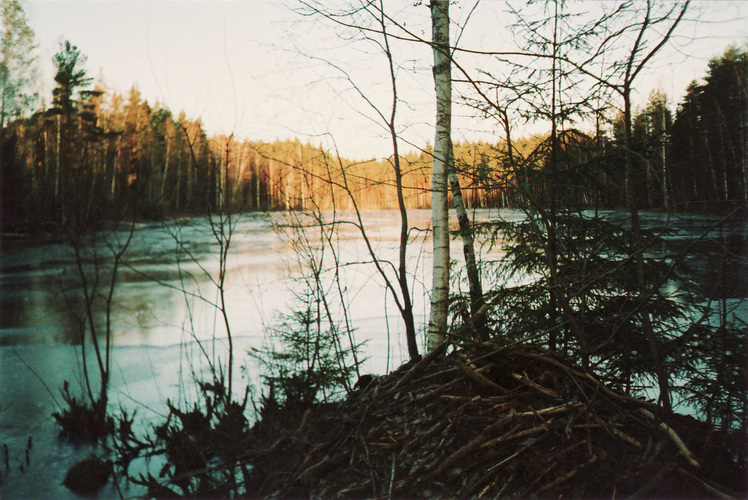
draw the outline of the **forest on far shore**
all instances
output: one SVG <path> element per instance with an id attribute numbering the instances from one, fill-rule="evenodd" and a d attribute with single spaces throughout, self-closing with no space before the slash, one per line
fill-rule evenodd
<path id="1" fill-rule="evenodd" d="M 223 135 L 208 137 L 201 122 L 144 99 L 134 86 L 127 96 L 106 89 L 102 83 L 94 83 L 83 68 L 86 58 L 71 42 L 63 42 L 54 58 L 57 70 L 51 104 L 9 121 L 4 114 L 1 140 L 2 231 L 6 233 L 58 232 L 66 223 L 75 220 L 77 226 L 93 229 L 110 220 L 147 220 L 230 211 L 352 208 L 353 198 L 359 209 L 398 209 L 392 158 L 353 162 L 298 139 L 263 143 Z M 748 200 L 748 167 L 746 163 L 748 104 L 744 83 L 748 74 L 748 50 L 732 46 L 710 62 L 707 74 L 688 85 L 673 114 L 670 95 L 653 91 L 646 106 L 635 111 L 632 141 L 635 157 L 637 205 L 643 209 L 709 212 L 723 211 Z M 556 135 L 556 147 L 551 147 L 550 133 L 515 139 L 497 138 L 496 142 L 455 142 L 454 163 L 468 208 L 512 208 L 525 204 L 528 192 L 541 202 L 549 187 L 564 193 L 562 205 L 577 208 L 618 208 L 626 205 L 624 183 L 623 115 L 610 106 L 597 117 L 595 131 L 585 131 L 566 125 Z M 400 155 L 406 208 L 430 208 L 432 146 L 426 143 L 421 151 Z M 555 168 L 549 168 L 552 155 Z"/>

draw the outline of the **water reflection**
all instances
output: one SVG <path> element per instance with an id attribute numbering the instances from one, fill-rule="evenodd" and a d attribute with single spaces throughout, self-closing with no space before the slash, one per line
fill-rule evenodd
<path id="1" fill-rule="evenodd" d="M 746 262 L 748 258 L 748 239 L 745 235 L 735 234 L 728 235 L 696 242 L 692 248 L 693 255 L 690 260 L 691 282 L 694 291 L 700 295 L 714 299 L 748 298 L 748 266 Z"/>
<path id="2" fill-rule="evenodd" d="M 185 334 L 204 339 L 226 334 L 215 316 L 218 244 L 207 218 L 138 225 L 118 275 L 110 323 L 118 345 L 166 345 L 180 342 Z M 0 345 L 43 344 L 74 344 L 80 342 L 80 321 L 85 312 L 85 301 L 72 250 L 60 242 L 29 241 L 4 242 L 0 273 Z M 276 311 L 286 309 L 293 299 L 287 278 L 300 270 L 291 247 L 271 226 L 284 221 L 283 214 L 252 214 L 232 219 L 233 231 L 228 263 L 226 289 L 230 315 L 238 332 L 260 334 L 265 325 L 273 321 Z M 642 221 L 652 225 L 669 223 L 671 230 L 661 251 L 675 255 L 686 248 L 690 254 L 680 280 L 693 291 L 716 298 L 748 297 L 748 246 L 745 229 L 712 231 L 707 238 L 696 239 L 715 222 L 713 218 L 689 216 L 667 218 L 660 214 L 645 214 Z M 97 243 L 95 254 L 84 255 L 90 290 L 95 283 L 97 295 L 92 308 L 97 325 L 106 325 L 106 293 L 111 275 L 112 253 L 107 245 L 126 239 L 126 229 L 105 234 Z M 364 214 L 372 242 L 381 257 L 396 263 L 400 216 L 396 212 L 376 211 Z M 362 317 L 370 315 L 372 301 L 383 305 L 384 288 L 370 266 L 350 265 L 342 271 L 353 297 L 354 309 L 365 296 L 367 303 L 361 308 Z M 426 232 L 411 231 L 410 265 L 415 277 L 414 296 L 423 296 L 429 289 L 429 244 L 425 243 Z M 347 265 L 371 260 L 356 228 L 352 223 L 339 225 L 340 237 L 339 256 Z M 429 227 L 430 211 L 411 211 L 410 226 L 424 230 Z M 484 259 L 501 259 L 498 247 L 485 248 Z M 497 216 L 497 212 L 478 211 L 477 222 Z M 520 211 L 501 211 L 505 219 L 523 218 Z M 354 220 L 353 214 L 338 213 L 335 218 Z M 454 243 L 454 256 L 462 255 L 458 241 Z M 311 244 L 319 245 L 319 238 L 312 237 Z"/>
<path id="3" fill-rule="evenodd" d="M 66 297 L 62 292 L 60 284 L 53 272 L 30 272 L 21 277 L 4 275 L 2 290 L 0 299 L 0 345 L 35 344 L 68 344 L 76 342 L 79 336 L 77 324 L 74 317 L 69 313 L 68 300 L 73 303 L 79 302 L 70 296 Z"/>

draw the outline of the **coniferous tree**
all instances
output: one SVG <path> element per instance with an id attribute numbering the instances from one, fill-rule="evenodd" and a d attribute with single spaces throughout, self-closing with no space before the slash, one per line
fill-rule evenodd
<path id="1" fill-rule="evenodd" d="M 672 118 L 669 108 L 667 95 L 659 91 L 653 91 L 650 95 L 646 108 L 634 118 L 634 136 L 639 148 L 639 159 L 643 164 L 646 183 L 646 206 L 652 208 L 657 207 L 670 208 L 671 189 L 668 184 L 669 180 L 667 150 L 669 132 L 672 125 Z"/>
<path id="2" fill-rule="evenodd" d="M 748 76 L 748 51 L 730 46 L 721 57 L 710 60 L 708 73 L 702 85 L 695 81 L 690 84 L 683 100 L 679 106 L 672 129 L 672 136 L 669 152 L 672 168 L 671 177 L 675 192 L 676 201 L 688 208 L 710 202 L 716 202 L 722 205 L 743 202 L 748 199 L 748 161 L 746 157 L 748 145 L 748 94 L 745 81 Z"/>
<path id="3" fill-rule="evenodd" d="M 678 109 L 673 125 L 670 146 L 671 173 L 673 181 L 674 195 L 677 203 L 685 209 L 693 207 L 700 201 L 706 201 L 711 195 L 706 191 L 710 184 L 704 176 L 709 171 L 699 166 L 707 164 L 704 143 L 699 108 L 700 104 L 698 96 L 700 92 L 700 87 L 696 81 L 692 81 L 686 89 L 686 94 Z"/>
<path id="4" fill-rule="evenodd" d="M 60 44 L 60 51 L 52 58 L 57 70 L 55 77 L 56 86 L 53 90 L 53 107 L 47 112 L 56 118 L 56 140 L 54 184 L 53 193 L 55 202 L 60 213 L 60 220 L 64 226 L 70 220 L 71 210 L 80 208 L 80 199 L 76 199 L 79 192 L 76 188 L 76 181 L 80 179 L 78 168 L 80 167 L 80 156 L 83 151 L 82 137 L 77 132 L 78 126 L 82 125 L 81 120 L 88 120 L 91 116 L 83 114 L 86 91 L 93 79 L 87 76 L 84 66 L 87 59 L 76 46 L 66 40 Z M 73 220 L 74 225 L 80 222 L 77 218 Z"/>
<path id="5" fill-rule="evenodd" d="M 2 31 L 0 35 L 0 132 L 4 129 L 9 118 L 18 116 L 32 105 L 37 96 L 31 89 L 35 71 L 36 62 L 34 32 L 28 25 L 26 17 L 19 0 L 2 0 Z"/>
<path id="6" fill-rule="evenodd" d="M 18 0 L 2 0 L 0 15 L 1 22 L 0 43 L 0 226 L 6 230 L 27 230 L 25 222 L 28 216 L 25 206 L 32 194 L 35 172 L 26 168 L 25 156 L 28 149 L 28 130 L 18 130 L 6 135 L 6 126 L 10 119 L 18 118 L 31 107 L 37 97 L 32 88 L 36 65 L 34 32 L 28 25 L 24 11 Z"/>

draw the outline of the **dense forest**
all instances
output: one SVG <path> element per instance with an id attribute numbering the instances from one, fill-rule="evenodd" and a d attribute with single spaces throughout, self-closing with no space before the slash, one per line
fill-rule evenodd
<path id="1" fill-rule="evenodd" d="M 200 121 L 145 100 L 134 86 L 126 96 L 93 82 L 84 69 L 86 58 L 71 42 L 63 42 L 54 58 L 57 71 L 51 103 L 24 117 L 25 107 L 19 107 L 2 128 L 2 223 L 4 232 L 57 232 L 69 220 L 93 229 L 108 220 L 147 219 L 225 211 L 328 209 L 337 198 L 337 208 L 350 208 L 353 193 L 359 209 L 395 209 L 397 202 L 392 158 L 353 162 L 308 143 L 289 140 L 264 143 L 227 136 L 207 136 Z M 748 53 L 744 47 L 732 46 L 710 62 L 708 72 L 701 81 L 692 81 L 673 114 L 669 96 L 653 91 L 646 106 L 636 112 L 633 122 L 637 203 L 640 208 L 685 211 L 723 210 L 748 199 L 748 166 L 746 162 L 748 107 L 744 81 L 748 72 Z M 454 145 L 455 165 L 468 207 L 499 208 L 523 206 L 522 188 L 539 195 L 551 184 L 557 192 L 560 183 L 565 184 L 563 204 L 582 207 L 615 208 L 625 205 L 622 114 L 611 112 L 600 116 L 596 133 L 569 128 L 556 132 L 556 148 L 551 147 L 551 135 L 535 135 L 510 142 L 461 142 Z M 400 159 L 406 207 L 429 208 L 433 148 L 426 144 L 420 152 L 405 153 Z M 5 91 L 3 109 L 11 94 Z M 549 166 L 553 155 L 553 177 Z"/>
<path id="2" fill-rule="evenodd" d="M 678 97 L 654 90 L 642 107 L 631 105 L 639 77 L 681 22 L 689 5 L 624 2 L 580 22 L 566 2 L 528 2 L 523 13 L 508 5 L 522 52 L 474 51 L 481 61 L 498 58 L 510 68 L 505 76 L 464 69 L 458 42 L 450 43 L 450 0 L 427 1 L 431 13 L 432 37 L 423 38 L 385 11 L 383 2 L 362 2 L 350 11 L 315 0 L 300 2 L 309 14 L 375 42 L 390 70 L 391 108 L 372 111 L 392 137 L 392 156 L 358 161 L 298 139 L 264 142 L 227 135 L 209 135 L 200 119 L 144 99 L 136 85 L 123 95 L 86 73 L 86 54 L 65 40 L 54 57 L 55 87 L 48 97 L 33 94 L 34 39 L 17 1 L 4 0 L 0 72 L 0 231 L 12 242 L 27 234 L 64 235 L 75 283 L 61 293 L 80 296 L 68 303 L 84 372 L 80 393 L 65 381 L 55 418 L 70 440 L 108 443 L 100 482 L 87 484 L 92 462 L 82 461 L 84 485 L 64 484 L 73 491 L 97 491 L 113 472 L 156 497 L 455 497 L 502 496 L 511 483 L 510 496 L 677 497 L 697 480 L 689 495 L 725 498 L 745 493 L 748 422 L 745 308 L 748 117 L 748 46 L 729 45 Z M 192 379 L 196 400 L 166 401 L 162 424 L 135 425 L 135 412 L 113 409 L 110 355 L 113 351 L 112 303 L 124 272 L 150 287 L 163 286 L 184 294 L 191 332 L 210 368 Z M 229 252 L 239 212 L 289 212 L 273 229 L 290 240 L 304 289 L 265 333 L 274 343 L 244 352 L 261 365 L 258 381 L 237 377 L 240 352 L 233 344 L 232 315 L 248 313 L 229 309 Z M 351 305 L 358 295 L 343 270 L 372 266 L 367 282 L 399 316 L 399 341 L 410 359 L 389 375 L 362 374 Z M 436 111 L 434 141 L 401 153 L 397 72 L 389 43 L 396 41 L 427 45 L 432 53 Z M 133 236 L 151 226 L 175 245 L 175 270 L 153 277 L 126 259 Z M 397 262 L 376 253 L 362 210 L 398 210 Z M 196 222 L 206 227 L 216 267 L 205 267 L 170 224 L 118 224 L 173 219 L 176 227 Z M 452 142 L 452 104 L 476 119 L 491 121 L 496 140 Z M 213 348 L 225 332 L 226 355 L 208 355 L 192 319 L 191 299 L 204 301 L 211 310 Z M 355 229 L 366 262 L 342 260 L 340 225 Z M 417 267 L 426 254 L 433 268 L 417 275 L 407 247 L 420 239 L 434 243 L 430 253 L 420 246 Z M 429 229 L 414 237 L 408 209 L 432 209 Z M 479 222 L 468 217 L 470 208 L 517 208 Z M 432 302 L 429 319 L 416 310 L 416 293 Z M 479 246 L 501 248 L 496 260 L 476 250 Z M 450 247 L 459 237 L 464 255 L 451 257 Z M 184 285 L 191 266 L 197 292 Z M 686 405 L 699 420 L 675 414 Z M 449 221 L 449 208 L 457 213 L 459 230 Z M 540 125 L 541 133 L 525 134 L 528 125 Z"/>

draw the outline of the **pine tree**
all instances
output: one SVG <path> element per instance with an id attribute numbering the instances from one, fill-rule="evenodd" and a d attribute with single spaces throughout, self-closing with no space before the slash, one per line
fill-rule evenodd
<path id="1" fill-rule="evenodd" d="M 60 51 L 52 58 L 57 70 L 55 77 L 56 86 L 53 90 L 53 106 L 47 113 L 56 117 L 56 150 L 54 184 L 54 201 L 61 209 L 61 223 L 66 224 L 71 213 L 71 207 L 79 205 L 78 200 L 73 199 L 78 195 L 73 167 L 78 164 L 77 160 L 81 150 L 81 135 L 76 131 L 79 119 L 88 117 L 83 115 L 86 90 L 94 79 L 87 76 L 84 66 L 87 59 L 76 46 L 68 41 L 60 43 Z"/>
<path id="2" fill-rule="evenodd" d="M 748 200 L 748 162 L 746 155 L 748 148 L 748 93 L 745 88 L 748 77 L 748 51 L 730 46 L 721 57 L 710 60 L 708 73 L 703 84 L 694 81 L 689 87 L 677 112 L 672 131 L 672 139 L 669 153 L 673 170 L 671 178 L 674 184 L 677 201 L 687 204 L 713 202 L 733 204 Z"/>

